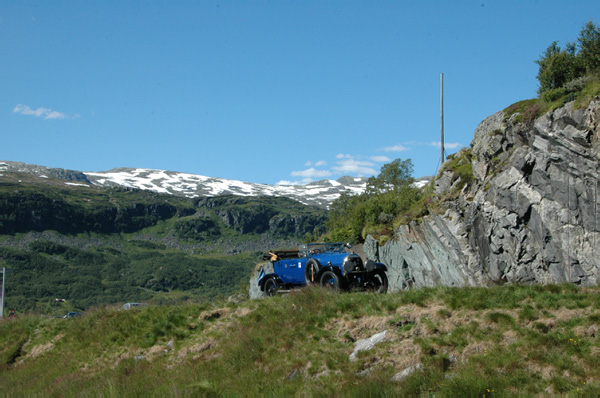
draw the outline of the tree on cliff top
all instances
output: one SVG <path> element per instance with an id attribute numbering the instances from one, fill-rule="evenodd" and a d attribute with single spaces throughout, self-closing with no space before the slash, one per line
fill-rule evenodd
<path id="1" fill-rule="evenodd" d="M 600 29 L 590 20 L 581 30 L 577 43 L 567 43 L 566 48 L 562 50 L 555 40 L 545 51 L 539 59 L 535 61 L 539 66 L 539 69 L 537 77 L 540 84 L 539 93 L 542 94 L 550 90 L 558 89 L 574 79 L 590 74 L 596 74 L 600 73 Z"/>
<path id="2" fill-rule="evenodd" d="M 410 159 L 404 160 L 399 158 L 382 166 L 379 175 L 368 178 L 366 192 L 369 194 L 379 194 L 394 191 L 398 192 L 405 187 L 410 185 L 414 182 L 414 178 L 412 177 L 413 169 L 412 161 Z"/>
<path id="3" fill-rule="evenodd" d="M 414 180 L 412 176 L 413 169 L 412 160 L 397 159 L 382 166 L 379 176 L 369 177 L 365 193 L 353 196 L 348 194 L 344 194 L 332 204 L 327 223 L 328 234 L 330 239 L 338 241 L 362 241 L 367 230 L 374 229 L 379 231 L 391 228 L 394 220 L 409 208 L 420 197 L 420 190 L 413 185 Z"/>

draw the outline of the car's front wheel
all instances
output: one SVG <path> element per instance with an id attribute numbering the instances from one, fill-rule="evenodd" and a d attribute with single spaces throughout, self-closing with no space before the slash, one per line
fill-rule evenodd
<path id="1" fill-rule="evenodd" d="M 277 282 L 274 278 L 270 278 L 265 281 L 264 288 L 265 295 L 270 297 L 276 295 L 279 289 L 279 286 Z"/>
<path id="2" fill-rule="evenodd" d="M 340 283 L 338 275 L 331 271 L 325 271 L 321 276 L 320 281 L 320 285 L 324 287 L 332 289 L 336 291 L 340 289 Z"/>
<path id="3" fill-rule="evenodd" d="M 380 269 L 375 269 L 371 274 L 370 281 L 372 287 L 376 293 L 386 293 L 388 289 L 388 279 L 386 273 Z"/>

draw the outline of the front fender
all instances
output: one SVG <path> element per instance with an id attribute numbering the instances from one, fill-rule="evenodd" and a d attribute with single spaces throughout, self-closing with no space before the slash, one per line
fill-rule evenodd
<path id="1" fill-rule="evenodd" d="M 375 268 L 376 269 L 381 269 L 386 272 L 388 271 L 388 269 L 386 265 L 382 263 L 376 263 Z"/>
<path id="2" fill-rule="evenodd" d="M 368 260 L 365 265 L 366 270 L 369 272 L 371 272 L 375 270 L 376 269 L 380 269 L 386 272 L 388 271 L 388 270 L 387 266 L 382 263 L 373 261 L 374 260 Z"/>

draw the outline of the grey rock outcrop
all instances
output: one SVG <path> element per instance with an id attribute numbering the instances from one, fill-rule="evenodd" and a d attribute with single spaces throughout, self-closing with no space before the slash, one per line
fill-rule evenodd
<path id="1" fill-rule="evenodd" d="M 384 341 L 386 337 L 387 330 L 385 330 L 370 337 L 370 338 L 358 340 L 355 344 L 354 350 L 349 356 L 349 360 L 353 362 L 357 360 L 357 356 L 359 352 L 364 351 L 370 350 L 376 345 Z"/>
<path id="2" fill-rule="evenodd" d="M 51 168 L 42 166 L 27 164 L 22 162 L 4 161 L 0 161 L 0 171 L 5 171 L 23 173 L 36 175 L 42 177 L 59 179 L 69 181 L 73 181 L 91 184 L 86 175 L 79 171 L 57 168 Z"/>
<path id="3" fill-rule="evenodd" d="M 262 298 L 267 297 L 265 293 L 261 290 L 258 284 L 258 280 L 260 275 L 260 269 L 264 268 L 266 274 L 274 272 L 272 263 L 267 261 L 267 262 L 257 265 L 255 270 L 250 279 L 249 293 L 249 297 L 252 299 Z"/>
<path id="4" fill-rule="evenodd" d="M 382 261 L 389 266 L 390 291 L 414 287 L 442 285 L 453 286 L 483 286 L 496 283 L 571 283 L 589 285 L 599 283 L 600 259 L 600 201 L 598 197 L 600 153 L 600 98 L 596 98 L 587 107 L 575 110 L 571 102 L 532 121 L 520 121 L 519 114 L 507 115 L 501 111 L 484 120 L 477 128 L 471 147 L 458 153 L 442 167 L 434 187 L 434 193 L 440 201 L 438 211 L 398 228 L 394 238 L 381 247 L 375 239 L 368 237 L 363 247 L 368 258 Z M 468 181 L 463 171 L 452 167 L 460 159 L 472 168 L 472 175 Z"/>

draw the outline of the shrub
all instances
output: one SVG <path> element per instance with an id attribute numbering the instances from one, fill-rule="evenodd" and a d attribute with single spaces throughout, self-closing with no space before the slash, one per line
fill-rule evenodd
<path id="1" fill-rule="evenodd" d="M 588 73 L 596 73 L 600 71 L 600 29 L 590 20 L 581 30 L 578 40 L 580 50 L 578 54 L 582 61 L 582 63 Z"/>
<path id="2" fill-rule="evenodd" d="M 52 255 L 57 254 L 64 254 L 68 249 L 68 247 L 52 242 L 45 240 L 36 240 L 29 245 L 30 249 L 37 252 L 44 253 Z"/>
<path id="3" fill-rule="evenodd" d="M 567 91 L 565 87 L 560 87 L 556 88 L 547 90 L 542 93 L 542 99 L 547 102 L 553 102 L 557 100 L 566 95 Z"/>
<path id="4" fill-rule="evenodd" d="M 566 49 L 562 51 L 555 40 L 547 49 L 540 59 L 535 62 L 540 66 L 537 77 L 540 83 L 539 93 L 542 94 L 547 91 L 557 89 L 562 87 L 568 82 L 580 76 L 584 73 L 584 69 L 581 65 L 581 61 L 576 57 L 575 50 L 575 45 L 568 43 Z"/>
<path id="5" fill-rule="evenodd" d="M 539 59 L 535 61 L 539 66 L 539 69 L 537 77 L 540 85 L 539 90 L 540 95 L 548 94 L 546 101 L 553 102 L 567 93 L 553 90 L 561 89 L 566 86 L 569 82 L 582 77 L 600 72 L 600 29 L 593 22 L 589 21 L 582 29 L 577 43 L 567 43 L 566 48 L 562 49 L 555 40 L 545 51 Z"/>
<path id="6" fill-rule="evenodd" d="M 174 230 L 176 231 L 178 237 L 182 239 L 201 240 L 210 237 L 220 235 L 220 230 L 217 224 L 211 218 L 195 218 L 193 219 L 177 221 L 174 226 Z"/>

